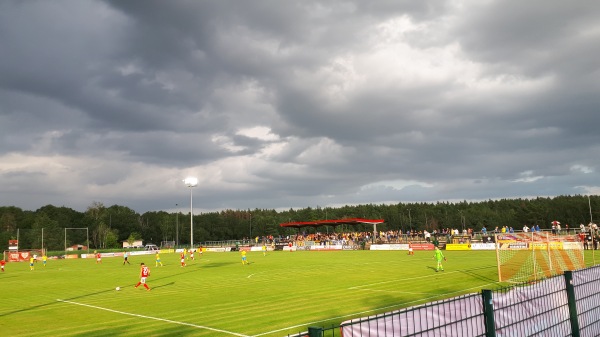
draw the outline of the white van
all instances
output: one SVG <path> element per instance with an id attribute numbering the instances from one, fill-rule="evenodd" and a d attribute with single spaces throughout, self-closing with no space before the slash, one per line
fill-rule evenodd
<path id="1" fill-rule="evenodd" d="M 160 250 L 159 247 L 153 244 L 146 244 L 145 249 L 147 251 L 156 251 Z"/>

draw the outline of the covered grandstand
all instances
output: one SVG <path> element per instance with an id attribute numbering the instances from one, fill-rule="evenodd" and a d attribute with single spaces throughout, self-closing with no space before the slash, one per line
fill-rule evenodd
<path id="1" fill-rule="evenodd" d="M 366 225 L 373 225 L 373 231 L 376 232 L 376 225 L 384 222 L 384 219 L 375 219 L 353 218 L 348 218 L 346 219 L 328 220 L 306 221 L 298 221 L 283 223 L 280 224 L 280 227 L 295 228 L 299 229 L 302 228 L 314 228 L 322 226 L 331 226 L 335 227 L 343 225 L 351 226 Z"/>

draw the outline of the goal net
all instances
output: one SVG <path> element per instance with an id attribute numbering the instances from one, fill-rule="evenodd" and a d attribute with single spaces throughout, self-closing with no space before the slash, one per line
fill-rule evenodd
<path id="1" fill-rule="evenodd" d="M 575 270 L 584 268 L 583 244 L 577 235 L 557 235 L 541 232 L 529 232 L 527 233 L 504 233 L 495 235 L 496 243 L 496 253 L 499 281 L 519 283 L 523 282 L 534 281 L 561 274 L 568 270 Z"/>

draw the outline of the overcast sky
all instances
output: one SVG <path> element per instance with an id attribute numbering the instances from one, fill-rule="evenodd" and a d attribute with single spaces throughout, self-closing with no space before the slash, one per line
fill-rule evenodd
<path id="1" fill-rule="evenodd" d="M 600 1 L 391 0 L 387 1 L 233 1 L 162 1 L 2 0 L 0 4 L 0 205 L 33 210 L 49 204 L 83 211 L 94 202 L 123 205 L 141 213 L 156 210 L 189 210 L 190 190 L 181 180 L 195 175 L 200 183 L 193 190 L 194 212 L 228 209 L 279 209 L 385 203 L 478 200 L 600 193 Z"/>

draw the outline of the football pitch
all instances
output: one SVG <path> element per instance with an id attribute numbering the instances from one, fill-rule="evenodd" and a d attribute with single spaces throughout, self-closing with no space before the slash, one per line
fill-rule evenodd
<path id="1" fill-rule="evenodd" d="M 481 290 L 497 288 L 497 270 L 494 251 L 445 251 L 448 261 L 444 263 L 445 272 L 436 272 L 432 251 L 417 251 L 413 257 L 403 251 L 373 251 L 277 252 L 248 252 L 249 265 L 242 265 L 239 252 L 205 253 L 185 267 L 180 266 L 178 253 L 161 254 L 164 267 L 155 267 L 154 255 L 130 256 L 131 265 L 122 265 L 122 258 L 104 258 L 100 265 L 94 259 L 50 260 L 45 268 L 40 261 L 31 272 L 28 263 L 7 263 L 6 272 L 0 274 L 0 331 L 6 336 L 284 336 L 307 330 L 308 326 L 330 326 L 352 318 L 363 317 Z M 138 282 L 141 261 L 150 267 L 151 274 L 147 282 L 152 291 L 133 287 Z"/>

